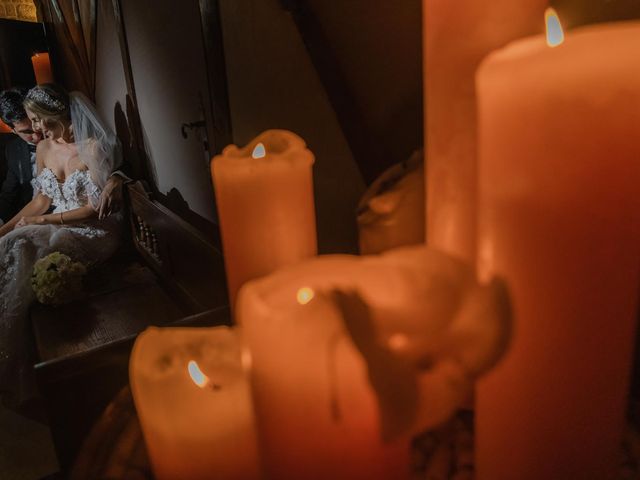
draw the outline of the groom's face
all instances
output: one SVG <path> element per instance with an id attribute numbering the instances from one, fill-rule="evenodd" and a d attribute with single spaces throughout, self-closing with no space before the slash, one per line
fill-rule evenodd
<path id="1" fill-rule="evenodd" d="M 32 124 L 28 117 L 13 123 L 13 132 L 19 136 L 23 140 L 28 143 L 37 144 L 43 137 L 41 132 L 33 129 Z"/>

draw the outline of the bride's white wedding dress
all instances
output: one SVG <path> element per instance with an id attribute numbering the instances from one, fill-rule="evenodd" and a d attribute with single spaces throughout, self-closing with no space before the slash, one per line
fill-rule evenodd
<path id="1" fill-rule="evenodd" d="M 32 395 L 30 332 L 28 317 L 29 306 L 36 297 L 29 282 L 35 261 L 55 251 L 67 254 L 75 261 L 79 261 L 90 267 L 108 258 L 119 245 L 121 217 L 118 213 L 103 220 L 90 220 L 74 225 L 31 225 L 17 228 L 0 238 L 0 394 L 5 402 L 16 403 Z M 40 192 L 52 199 L 53 213 L 66 212 L 89 204 L 97 206 L 101 191 L 92 180 L 88 171 L 76 170 L 61 182 L 51 170 L 45 167 L 32 182 L 35 194 Z"/>

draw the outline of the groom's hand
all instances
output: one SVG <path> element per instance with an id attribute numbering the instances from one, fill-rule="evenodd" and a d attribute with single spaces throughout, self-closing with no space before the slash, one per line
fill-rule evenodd
<path id="1" fill-rule="evenodd" d="M 101 194 L 98 212 L 98 218 L 101 219 L 105 218 L 113 213 L 117 212 L 121 209 L 123 196 L 122 190 L 123 180 L 119 175 L 112 175 L 106 184 Z"/>

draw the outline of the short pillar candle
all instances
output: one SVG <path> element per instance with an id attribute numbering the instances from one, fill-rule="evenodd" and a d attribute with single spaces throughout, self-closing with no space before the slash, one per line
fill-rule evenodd
<path id="1" fill-rule="evenodd" d="M 235 332 L 227 327 L 201 328 L 162 328 L 150 327 L 139 336 L 133 348 L 130 364 L 130 380 L 133 397 L 155 477 L 159 480 L 207 480 L 213 478 L 222 478 L 230 480 L 254 480 L 260 478 L 253 410 L 247 374 L 248 360 L 244 357 Z"/>
<path id="2" fill-rule="evenodd" d="M 212 160 L 212 172 L 220 221 L 223 250 L 231 304 L 233 308 L 238 289 L 247 281 L 270 273 L 279 268 L 316 255 L 317 248 L 312 169 L 314 156 L 300 137 L 291 132 L 282 130 L 267 130 L 241 149 L 232 144 Z"/>

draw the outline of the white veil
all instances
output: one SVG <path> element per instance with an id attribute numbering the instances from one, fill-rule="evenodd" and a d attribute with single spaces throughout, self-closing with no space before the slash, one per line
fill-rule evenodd
<path id="1" fill-rule="evenodd" d="M 70 93 L 70 112 L 73 129 L 74 140 L 77 145 L 81 161 L 88 167 L 92 179 L 99 188 L 103 189 L 110 176 L 121 164 L 121 151 L 120 144 L 116 135 L 101 119 L 94 105 L 83 93 L 75 91 Z"/>

